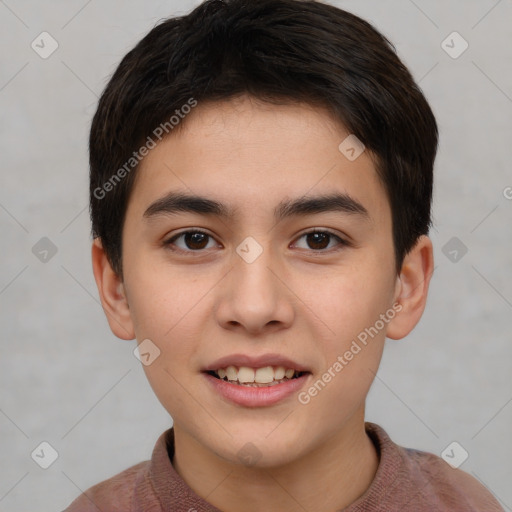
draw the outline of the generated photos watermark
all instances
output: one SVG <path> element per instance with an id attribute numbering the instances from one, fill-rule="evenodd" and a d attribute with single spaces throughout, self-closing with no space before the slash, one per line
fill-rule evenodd
<path id="1" fill-rule="evenodd" d="M 378 318 L 372 326 L 366 328 L 358 334 L 357 338 L 353 340 L 349 349 L 345 351 L 343 355 L 338 355 L 336 360 L 307 390 L 303 391 L 298 394 L 298 400 L 301 404 L 306 405 L 326 387 L 328 383 L 346 367 L 362 349 L 368 345 L 369 338 L 373 339 L 403 308 L 400 303 L 396 303 Z"/>
<path id="2" fill-rule="evenodd" d="M 138 150 L 133 152 L 132 156 L 100 187 L 96 187 L 93 192 L 94 197 L 99 200 L 105 198 L 108 192 L 112 191 L 121 180 L 125 178 L 151 150 L 155 148 L 157 143 L 152 136 L 148 136 L 145 144 L 141 146 Z M 175 114 L 170 117 L 167 121 L 162 123 L 152 131 L 152 135 L 160 142 L 165 135 L 170 133 L 198 104 L 197 100 L 190 98 L 181 108 L 175 110 Z"/>

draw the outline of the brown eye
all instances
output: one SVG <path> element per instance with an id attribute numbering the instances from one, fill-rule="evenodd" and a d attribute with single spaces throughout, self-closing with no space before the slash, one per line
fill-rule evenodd
<path id="1" fill-rule="evenodd" d="M 324 233 L 311 233 L 307 235 L 306 234 L 309 247 L 313 249 L 324 249 L 328 246 L 330 241 L 331 235 Z"/>
<path id="2" fill-rule="evenodd" d="M 196 232 L 184 233 L 184 240 L 187 247 L 191 249 L 201 249 L 205 247 L 207 243 L 208 236 L 203 233 Z"/>
<path id="3" fill-rule="evenodd" d="M 188 231 L 177 234 L 165 242 L 163 243 L 167 246 L 176 246 L 178 251 L 189 252 L 197 252 L 210 247 L 208 245 L 210 238 L 213 242 L 213 237 L 206 232 L 195 230 L 193 231 Z M 181 240 L 181 243 L 175 243 L 180 240 Z"/>
<path id="4" fill-rule="evenodd" d="M 303 234 L 299 239 L 306 239 L 306 247 L 302 247 L 300 248 L 311 249 L 318 252 L 322 252 L 328 249 L 334 247 L 330 244 L 333 240 L 338 243 L 333 246 L 345 246 L 349 244 L 338 236 L 328 231 L 320 231 L 316 230 Z"/>

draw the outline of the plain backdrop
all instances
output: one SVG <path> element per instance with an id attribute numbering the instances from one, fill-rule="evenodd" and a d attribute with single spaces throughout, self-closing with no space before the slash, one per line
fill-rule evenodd
<path id="1" fill-rule="evenodd" d="M 132 355 L 136 342 L 119 340 L 111 333 L 100 304 L 90 262 L 87 141 L 89 126 L 101 91 L 123 55 L 162 18 L 187 12 L 199 2 L 181 1 L 99 0 L 8 0 L 0 1 L 0 146 L 1 150 L 0 237 L 0 511 L 62 511 L 81 491 L 150 456 L 155 440 L 173 423 L 152 392 L 138 360 Z M 440 454 L 455 440 L 470 454 L 461 467 L 485 483 L 507 510 L 512 510 L 512 228 L 512 91 L 512 0 L 351 0 L 331 2 L 369 20 L 391 40 L 419 83 L 436 114 L 440 129 L 440 150 L 436 161 L 433 241 L 436 267 L 425 314 L 414 332 L 404 341 L 387 341 L 382 364 L 367 401 L 367 419 L 381 424 L 396 443 Z M 30 44 L 46 31 L 59 45 L 55 52 L 44 60 Z M 42 469 L 30 455 L 49 448 L 39 443 L 48 442 L 59 455 L 49 469 Z M 40 247 L 50 250 L 41 262 Z"/>

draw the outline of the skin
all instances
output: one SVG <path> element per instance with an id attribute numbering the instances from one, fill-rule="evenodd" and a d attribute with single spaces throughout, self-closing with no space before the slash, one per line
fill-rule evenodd
<path id="1" fill-rule="evenodd" d="M 173 419 L 176 444 L 173 466 L 195 492 L 223 511 L 330 511 L 348 506 L 364 493 L 374 477 L 379 462 L 377 454 L 364 429 L 364 403 L 381 358 L 385 338 L 400 339 L 414 329 L 424 310 L 433 264 L 432 243 L 424 235 L 406 257 L 399 275 L 395 271 L 390 206 L 368 150 L 351 162 L 337 148 L 349 133 L 324 110 L 303 104 L 269 105 L 247 97 L 198 105 L 179 128 L 147 155 L 140 166 L 123 225 L 123 281 L 112 271 L 98 238 L 92 245 L 93 270 L 103 306 L 113 333 L 121 339 L 151 340 L 162 352 L 144 371 L 157 397 Z M 348 348 L 360 333 L 396 304 L 402 309 L 306 406 L 300 403 L 295 394 L 272 406 L 251 408 L 231 404 L 209 388 L 200 370 L 220 357 L 235 353 L 252 354 L 279 353 L 307 366 L 312 372 L 304 389 L 310 387 Z M 347 193 L 367 209 L 368 217 L 340 212 L 327 212 L 287 218 L 275 224 L 272 212 L 279 201 L 335 191 Z M 171 190 L 202 195 L 238 209 L 231 221 L 189 212 L 144 219 L 143 214 L 148 206 Z M 249 235 L 264 249 L 256 260 L 248 265 L 234 250 Z M 182 237 L 174 240 L 174 247 L 163 244 L 173 236 L 196 227 L 208 232 L 198 252 Z M 351 244 L 342 245 L 333 237 L 318 245 L 304 234 L 314 228 L 334 233 Z M 261 455 L 254 465 L 244 466 L 236 455 L 250 441 Z"/>

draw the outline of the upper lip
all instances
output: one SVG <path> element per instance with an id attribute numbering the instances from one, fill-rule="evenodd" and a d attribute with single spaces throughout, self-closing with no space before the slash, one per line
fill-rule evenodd
<path id="1" fill-rule="evenodd" d="M 256 356 L 251 356 L 244 354 L 234 354 L 222 357 L 205 367 L 202 371 L 215 371 L 221 368 L 227 368 L 228 366 L 258 368 L 269 366 L 277 367 L 281 366 L 287 369 L 292 369 L 303 372 L 311 372 L 307 367 L 282 355 L 269 353 Z"/>

